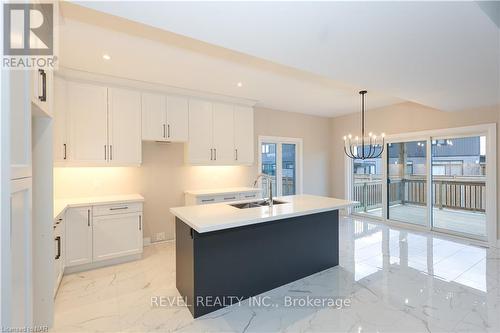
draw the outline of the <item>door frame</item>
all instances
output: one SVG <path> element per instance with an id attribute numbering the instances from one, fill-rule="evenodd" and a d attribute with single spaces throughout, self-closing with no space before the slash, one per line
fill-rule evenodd
<path id="1" fill-rule="evenodd" d="M 278 177 L 278 170 L 281 170 L 282 166 L 282 149 L 281 144 L 285 143 L 295 144 L 297 148 L 296 149 L 295 162 L 297 167 L 296 174 L 296 194 L 303 194 L 303 139 L 301 138 L 284 137 L 270 136 L 258 136 L 258 173 L 261 173 L 262 167 L 262 158 L 261 147 L 263 142 L 270 143 L 274 143 L 277 145 L 276 160 L 276 188 L 278 193 L 276 195 L 282 191 L 281 182 L 281 177 Z M 260 181 L 260 188 L 262 188 L 262 178 Z"/>
<path id="2" fill-rule="evenodd" d="M 426 226 L 420 226 L 393 220 L 387 219 L 387 147 L 385 147 L 382 157 L 382 217 L 369 216 L 350 211 L 351 215 L 373 218 L 394 226 L 448 235 L 478 242 L 479 244 L 497 246 L 497 160 L 497 144 L 496 123 L 487 123 L 478 125 L 450 128 L 419 131 L 397 134 L 391 134 L 386 137 L 385 145 L 392 142 L 427 141 L 426 154 L 427 152 L 427 179 L 428 185 L 432 180 L 432 167 L 431 144 L 431 139 L 451 137 L 482 136 L 486 136 L 486 154 L 487 158 L 486 169 L 486 226 L 487 234 L 485 238 L 469 237 L 466 235 L 448 230 L 437 229 L 432 227 L 431 219 L 432 213 L 432 193 L 432 186 L 427 186 L 427 194 L 428 202 L 427 209 L 428 220 Z M 352 200 L 353 190 L 352 191 L 353 179 L 353 160 L 344 155 L 346 172 L 345 183 L 345 196 L 347 200 Z"/>

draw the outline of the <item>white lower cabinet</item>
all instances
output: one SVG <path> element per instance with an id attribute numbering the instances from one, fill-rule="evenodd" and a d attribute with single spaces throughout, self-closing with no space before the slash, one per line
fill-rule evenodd
<path id="1" fill-rule="evenodd" d="M 68 267 L 91 263 L 92 261 L 92 206 L 85 207 L 69 208 L 66 212 L 66 219 L 65 223 L 66 235 L 66 267 Z"/>
<path id="2" fill-rule="evenodd" d="M 99 216 L 93 218 L 93 261 L 95 262 L 134 254 L 141 253 L 143 248 L 142 225 L 142 213 L 137 212 L 135 213 L 120 214 Z"/>
<path id="3" fill-rule="evenodd" d="M 142 203 L 138 202 L 121 203 L 72 208 L 67 208 L 65 221 L 66 235 L 66 267 L 85 265 L 85 269 L 92 268 L 94 263 L 101 263 L 107 260 L 143 253 L 143 236 Z"/>
<path id="4" fill-rule="evenodd" d="M 57 218 L 54 222 L 54 229 L 53 233 L 54 237 L 54 297 L 56 294 L 63 275 L 65 266 L 65 241 L 64 218 Z"/>

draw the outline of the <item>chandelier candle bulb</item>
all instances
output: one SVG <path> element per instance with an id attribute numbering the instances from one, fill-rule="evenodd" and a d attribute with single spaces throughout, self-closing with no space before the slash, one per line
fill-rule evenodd
<path id="1" fill-rule="evenodd" d="M 363 160 L 367 159 L 378 158 L 382 155 L 384 148 L 384 143 L 385 133 L 381 133 L 380 139 L 372 132 L 368 132 L 368 137 L 365 136 L 365 96 L 367 92 L 365 89 L 359 92 L 361 96 L 362 113 L 361 114 L 361 137 L 357 136 L 355 138 L 355 142 L 351 141 L 352 136 L 350 133 L 346 138 L 344 135 L 344 152 L 349 158 L 354 159 L 359 159 Z"/>

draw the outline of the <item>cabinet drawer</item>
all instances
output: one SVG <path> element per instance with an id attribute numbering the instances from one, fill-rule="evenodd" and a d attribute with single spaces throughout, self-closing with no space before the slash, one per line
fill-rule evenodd
<path id="1" fill-rule="evenodd" d="M 243 192 L 245 193 L 240 193 L 239 198 L 240 196 L 240 200 L 247 200 L 256 199 L 260 198 L 260 193 L 258 192 Z"/>
<path id="2" fill-rule="evenodd" d="M 240 200 L 240 194 L 238 193 L 227 193 L 229 194 L 220 195 L 219 197 L 221 202 L 225 202 L 236 201 Z"/>
<path id="3" fill-rule="evenodd" d="M 136 212 L 142 212 L 142 202 L 128 202 L 126 203 L 120 203 L 105 205 L 99 205 L 93 207 L 93 216 L 111 215 L 116 214 L 120 214 Z"/>
<path id="4" fill-rule="evenodd" d="M 200 196 L 196 198 L 196 204 L 200 205 L 201 204 L 210 204 L 214 203 L 221 202 L 221 197 L 217 196 Z"/>

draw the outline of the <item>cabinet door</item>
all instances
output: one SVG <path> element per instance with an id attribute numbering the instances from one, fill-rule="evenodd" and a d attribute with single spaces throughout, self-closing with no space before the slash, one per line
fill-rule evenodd
<path id="1" fill-rule="evenodd" d="M 212 163 L 213 158 L 212 135 L 212 103 L 206 101 L 196 100 L 189 100 L 189 131 L 188 152 L 187 157 L 190 164 L 200 164 L 207 165 Z"/>
<path id="2" fill-rule="evenodd" d="M 253 164 L 254 160 L 254 117 L 253 108 L 247 107 L 236 106 L 234 113 L 234 131 L 235 153 L 235 160 L 237 164 Z"/>
<path id="3" fill-rule="evenodd" d="M 93 260 L 98 261 L 110 259 L 123 256 L 141 253 L 143 249 L 142 213 L 130 213 L 128 214 L 121 214 L 98 216 L 93 218 Z"/>
<path id="4" fill-rule="evenodd" d="M 11 297 L 7 297 L 6 304 L 2 303 L 2 307 L 4 306 L 11 311 L 11 320 L 9 326 L 16 327 L 24 327 L 32 325 L 33 281 L 32 269 L 33 265 L 32 254 L 32 187 L 31 178 L 25 178 L 11 181 L 10 208 L 10 230 L 5 237 L 6 239 L 10 234 L 10 247 L 5 246 L 10 252 L 10 257 L 7 261 L 11 266 L 10 276 L 7 274 L 10 280 L 3 283 L 4 290 Z"/>
<path id="5" fill-rule="evenodd" d="M 223 104 L 218 103 L 214 104 L 213 117 L 213 148 L 215 149 L 214 156 L 214 160 L 215 164 L 229 165 L 234 163 L 235 159 L 234 140 L 234 106 L 229 104 Z"/>
<path id="6" fill-rule="evenodd" d="M 149 141 L 162 141 L 166 140 L 167 132 L 166 107 L 165 95 L 147 93 L 142 93 L 142 140 Z"/>
<path id="7" fill-rule="evenodd" d="M 64 239 L 64 233 L 63 226 L 60 221 L 54 225 L 54 297 L 57 292 L 58 287 L 63 275 L 64 267 L 64 257 L 63 253 L 64 245 L 63 241 Z"/>
<path id="8" fill-rule="evenodd" d="M 188 142 L 188 133 L 189 129 L 188 122 L 188 101 L 186 98 L 173 96 L 167 96 L 167 137 L 168 141 L 175 142 Z"/>
<path id="9" fill-rule="evenodd" d="M 53 120 L 53 149 L 54 161 L 57 163 L 65 163 L 68 159 L 69 150 L 66 133 L 67 134 L 67 96 L 66 81 L 60 78 L 56 77 L 54 81 L 54 97 Z"/>
<path id="10" fill-rule="evenodd" d="M 66 211 L 65 228 L 66 235 L 65 239 L 66 241 L 65 258 L 67 267 L 84 264 L 92 262 L 92 224 L 91 207 L 79 207 L 77 208 L 71 208 Z"/>
<path id="11" fill-rule="evenodd" d="M 115 165 L 139 165 L 142 159 L 141 152 L 142 143 L 141 138 L 141 94 L 136 91 L 124 89 L 110 88 L 108 92 L 109 104 L 109 161 Z"/>
<path id="12" fill-rule="evenodd" d="M 38 69 L 31 72 L 31 101 L 35 108 L 34 112 L 44 116 L 52 116 L 52 110 L 51 106 L 53 102 L 53 71 L 44 69 Z"/>
<path id="13" fill-rule="evenodd" d="M 106 164 L 108 154 L 107 147 L 108 142 L 107 125 L 107 88 L 101 86 L 83 83 L 73 82 L 68 82 L 67 87 L 67 99 L 69 122 L 69 128 L 70 140 L 68 148 L 72 162 L 77 162 L 83 164 Z"/>
<path id="14" fill-rule="evenodd" d="M 29 71 L 11 71 L 8 73 L 9 83 L 8 108 L 11 110 L 10 115 L 10 149 L 11 171 L 11 179 L 17 179 L 31 176 L 31 132 L 31 104 L 30 99 L 26 92 L 29 88 L 30 81 Z"/>

